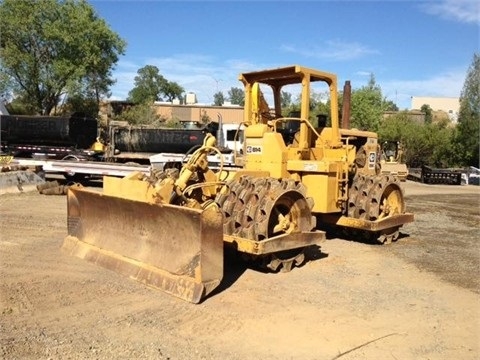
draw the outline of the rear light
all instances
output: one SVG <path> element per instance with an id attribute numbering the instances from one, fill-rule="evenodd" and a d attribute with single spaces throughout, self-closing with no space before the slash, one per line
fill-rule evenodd
<path id="1" fill-rule="evenodd" d="M 199 138 L 195 135 L 190 135 L 189 138 L 190 142 L 194 142 Z"/>

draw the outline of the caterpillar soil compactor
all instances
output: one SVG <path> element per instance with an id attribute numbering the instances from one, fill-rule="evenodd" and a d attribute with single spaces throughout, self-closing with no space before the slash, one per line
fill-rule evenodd
<path id="1" fill-rule="evenodd" d="M 245 88 L 244 148 L 239 169 L 209 169 L 207 155 L 218 152 L 214 136 L 207 136 L 202 147 L 191 155 L 180 170 L 169 169 L 146 176 L 137 172 L 121 179 L 105 177 L 102 192 L 72 187 L 68 193 L 68 233 L 62 248 L 69 253 L 106 267 L 191 302 L 198 303 L 220 284 L 224 270 L 224 245 L 232 247 L 244 258 L 254 261 L 268 271 L 287 271 L 306 262 L 304 249 L 320 244 L 325 238 L 325 232 L 317 229 L 327 224 L 351 230 L 358 236 L 366 234 L 381 243 L 396 241 L 400 226 L 413 220 L 413 214 L 406 213 L 403 193 L 397 177 L 380 175 L 379 150 L 376 133 L 339 128 L 336 75 L 299 66 L 291 66 L 242 74 L 240 78 Z M 329 90 L 331 106 L 331 127 L 315 127 L 309 120 L 311 86 L 321 82 Z M 282 117 L 282 88 L 296 83 L 301 92 L 301 110 L 295 117 Z M 285 124 L 297 124 L 298 130 L 289 142 L 282 134 Z M 270 109 L 262 92 L 264 88 L 271 89 L 274 106 Z"/>
<path id="2" fill-rule="evenodd" d="M 403 146 L 400 142 L 396 141 L 384 141 L 382 148 L 382 154 L 380 162 L 381 164 L 382 174 L 388 174 L 395 175 L 402 181 L 406 181 L 408 176 L 409 171 L 407 166 L 403 160 Z"/>

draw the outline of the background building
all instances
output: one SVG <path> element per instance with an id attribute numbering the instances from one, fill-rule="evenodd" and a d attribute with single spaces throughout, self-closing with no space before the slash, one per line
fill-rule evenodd
<path id="1" fill-rule="evenodd" d="M 178 121 L 194 121 L 199 122 L 207 117 L 212 121 L 219 121 L 220 116 L 224 124 L 240 124 L 243 120 L 243 106 L 231 105 L 216 106 L 201 104 L 190 104 L 184 105 L 169 103 L 155 103 L 153 106 L 155 107 L 156 113 L 166 119 L 174 119 Z M 127 101 L 108 101 L 101 104 L 99 114 L 101 119 L 105 121 L 109 118 L 119 114 L 135 104 Z"/>
<path id="2" fill-rule="evenodd" d="M 411 110 L 406 112 L 408 116 L 408 118 L 416 122 L 423 124 L 425 121 L 425 113 L 419 110 Z M 383 114 L 383 118 L 386 119 L 392 116 L 399 114 L 399 111 L 385 111 Z"/>
<path id="3" fill-rule="evenodd" d="M 446 113 L 450 119 L 452 121 L 456 123 L 458 119 L 459 112 L 460 106 L 460 102 L 459 98 L 451 97 L 419 97 L 411 96 L 411 110 L 420 110 L 423 105 L 428 104 L 433 111 L 442 111 Z"/>

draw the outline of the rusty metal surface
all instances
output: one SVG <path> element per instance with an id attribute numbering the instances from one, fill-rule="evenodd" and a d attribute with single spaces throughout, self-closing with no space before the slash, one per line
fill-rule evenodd
<path id="1" fill-rule="evenodd" d="M 219 284 L 223 276 L 223 255 L 222 214 L 215 208 L 203 211 L 169 205 L 160 205 L 131 200 L 82 189 L 71 189 L 68 193 L 68 235 L 64 241 L 63 248 L 69 253 L 125 275 L 193 303 L 197 303 Z"/>

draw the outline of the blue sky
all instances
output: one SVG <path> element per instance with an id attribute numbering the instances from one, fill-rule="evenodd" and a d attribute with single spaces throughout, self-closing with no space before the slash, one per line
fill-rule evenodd
<path id="1" fill-rule="evenodd" d="M 177 82 L 188 92 L 195 92 L 200 103 L 212 104 L 215 92 L 222 91 L 226 97 L 231 87 L 244 88 L 238 80 L 239 73 L 296 64 L 336 73 L 341 88 L 345 80 L 350 80 L 353 88 L 364 86 L 373 74 L 385 97 L 395 102 L 400 109 L 410 109 L 412 96 L 459 97 L 468 69 L 472 62 L 474 53 L 480 53 L 480 1 L 473 0 L 396 1 L 392 0 L 374 1 L 357 0 L 341 1 L 145 1 L 89 0 L 97 13 L 128 43 L 125 55 L 121 57 L 113 73 L 117 81 L 112 88 L 112 99 L 125 99 L 132 88 L 138 69 L 146 65 L 156 65 L 167 80 Z"/>

